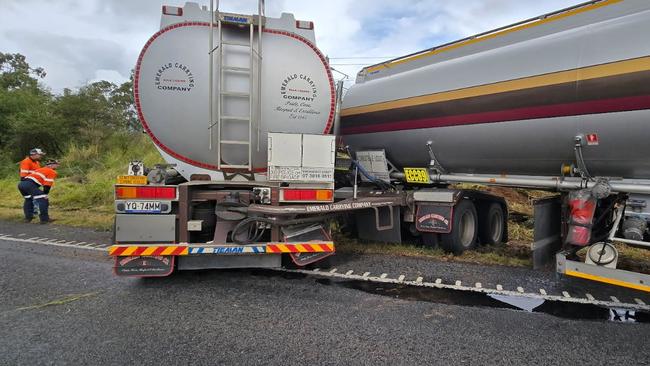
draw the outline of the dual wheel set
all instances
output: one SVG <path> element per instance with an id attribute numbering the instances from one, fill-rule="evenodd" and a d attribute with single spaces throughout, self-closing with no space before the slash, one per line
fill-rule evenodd
<path id="1" fill-rule="evenodd" d="M 463 199 L 454 206 L 452 218 L 452 227 L 451 232 L 447 234 L 431 233 L 421 233 L 423 242 L 427 246 L 433 247 L 439 246 L 444 250 L 458 255 L 467 250 L 474 249 L 479 243 L 486 245 L 498 244 L 504 242 L 507 235 L 507 223 L 506 210 L 503 204 L 495 202 L 475 202 L 469 199 Z"/>

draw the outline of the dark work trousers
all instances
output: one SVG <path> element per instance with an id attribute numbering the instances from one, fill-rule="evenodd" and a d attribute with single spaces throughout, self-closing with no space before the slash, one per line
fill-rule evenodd
<path id="1" fill-rule="evenodd" d="M 24 211 L 25 219 L 30 220 L 33 218 L 34 212 L 34 203 L 38 206 L 40 221 L 45 222 L 49 221 L 48 208 L 49 204 L 48 195 L 41 190 L 39 185 L 30 179 L 22 180 L 18 185 L 18 188 L 25 199 L 23 207 Z"/>

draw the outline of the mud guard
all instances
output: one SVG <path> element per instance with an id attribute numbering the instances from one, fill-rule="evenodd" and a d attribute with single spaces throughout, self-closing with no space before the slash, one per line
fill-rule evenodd
<path id="1" fill-rule="evenodd" d="M 115 257 L 114 274 L 118 276 L 135 277 L 162 277 L 170 275 L 174 271 L 175 256 L 136 256 L 120 257 Z"/>

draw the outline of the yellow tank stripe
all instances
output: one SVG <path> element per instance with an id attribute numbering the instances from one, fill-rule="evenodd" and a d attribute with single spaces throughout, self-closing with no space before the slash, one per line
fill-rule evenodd
<path id="1" fill-rule="evenodd" d="M 574 271 L 566 270 L 564 274 L 571 276 L 605 283 L 620 286 L 634 289 L 647 292 L 650 292 L 650 286 L 637 284 L 623 281 L 609 278 L 605 277 L 578 272 Z"/>
<path id="2" fill-rule="evenodd" d="M 440 48 L 414 55 L 410 57 L 404 58 L 374 66 L 369 67 L 364 70 L 371 72 L 383 69 L 388 68 L 415 60 L 449 51 L 480 42 L 498 37 L 515 32 L 545 24 L 572 16 L 610 5 L 622 2 L 624 0 L 606 0 L 599 3 L 558 14 L 547 18 L 541 19 L 493 33 L 487 34 L 481 37 L 468 40 L 456 43 Z"/>
<path id="3" fill-rule="evenodd" d="M 295 249 L 296 247 L 297 252 L 307 252 L 306 248 L 301 244 L 295 244 Z"/>
<path id="4" fill-rule="evenodd" d="M 280 244 L 275 245 L 280 249 L 280 252 L 285 253 L 290 252 L 286 245 Z"/>
<path id="5" fill-rule="evenodd" d="M 565 83 L 570 82 L 600 78 L 650 70 L 650 56 L 582 68 L 540 75 L 461 89 L 402 99 L 343 109 L 340 115 L 347 116 L 398 108 L 448 101 L 465 98 L 481 96 L 519 90 Z"/>

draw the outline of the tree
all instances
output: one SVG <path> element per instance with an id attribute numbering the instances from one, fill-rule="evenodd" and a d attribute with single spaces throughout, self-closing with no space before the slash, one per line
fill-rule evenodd
<path id="1" fill-rule="evenodd" d="M 133 71 L 129 81 L 119 85 L 106 81 L 93 82 L 75 91 L 66 88 L 61 95 L 53 95 L 38 82 L 47 74 L 42 68 L 32 68 L 21 54 L 0 53 L 0 151 L 3 157 L 11 156 L 14 161 L 21 158 L 31 148 L 37 146 L 46 150 L 51 155 L 63 155 L 71 143 L 79 146 L 100 145 L 116 133 L 139 132 L 141 128 L 134 105 L 133 92 Z"/>

